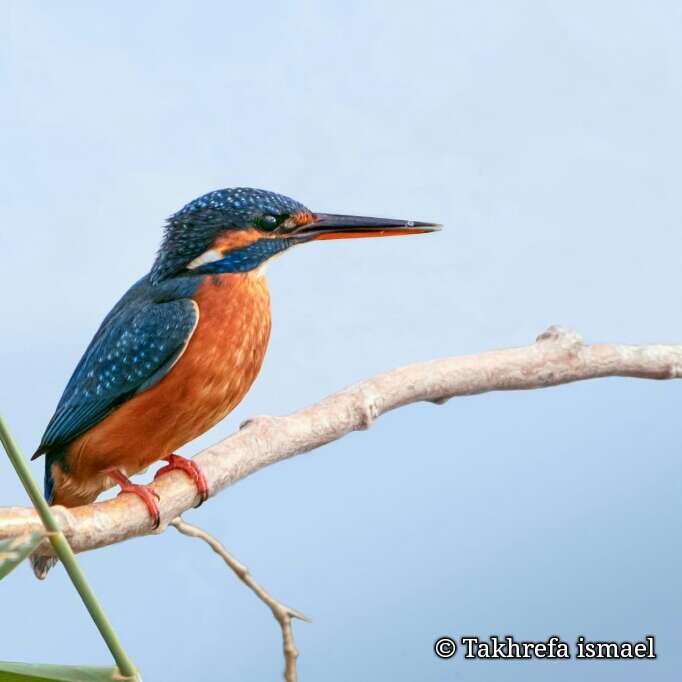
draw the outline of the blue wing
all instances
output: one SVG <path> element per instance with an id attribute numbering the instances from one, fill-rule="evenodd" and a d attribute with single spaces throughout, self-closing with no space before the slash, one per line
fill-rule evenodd
<path id="1" fill-rule="evenodd" d="M 91 428 L 103 419 L 122 403 L 157 383 L 166 373 L 182 353 L 194 330 L 198 317 L 197 305 L 189 298 L 166 301 L 156 301 L 145 293 L 148 289 L 146 281 L 141 281 L 120 301 L 103 322 L 73 374 L 33 458 L 53 447 L 67 443 Z"/>

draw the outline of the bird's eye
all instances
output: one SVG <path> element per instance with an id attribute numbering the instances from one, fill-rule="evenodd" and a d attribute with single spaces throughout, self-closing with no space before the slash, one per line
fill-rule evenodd
<path id="1" fill-rule="evenodd" d="M 277 215 L 265 214 L 256 218 L 254 221 L 256 227 L 264 231 L 274 231 L 278 229 L 287 216 L 285 215 Z"/>

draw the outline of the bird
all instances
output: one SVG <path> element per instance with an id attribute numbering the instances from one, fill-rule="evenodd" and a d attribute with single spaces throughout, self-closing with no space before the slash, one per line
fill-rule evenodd
<path id="1" fill-rule="evenodd" d="M 118 484 L 121 494 L 135 494 L 146 505 L 153 529 L 161 523 L 157 495 L 149 487 L 131 482 L 130 478 L 160 460 L 168 462 L 156 473 L 156 477 L 178 469 L 193 479 L 200 504 L 209 496 L 208 484 L 198 465 L 174 452 L 218 423 L 244 398 L 260 370 L 269 340 L 271 325 L 270 301 L 265 276 L 266 265 L 292 247 L 315 241 L 417 234 L 435 231 L 441 227 L 434 223 L 313 212 L 295 199 L 263 189 L 238 187 L 214 190 L 192 201 L 167 219 L 161 245 L 149 272 L 131 286 L 104 319 L 76 367 L 32 459 L 45 455 L 44 495 L 49 504 L 74 507 L 91 503 L 104 491 Z M 43 580 L 57 559 L 35 555 L 32 560 L 35 576 Z"/>

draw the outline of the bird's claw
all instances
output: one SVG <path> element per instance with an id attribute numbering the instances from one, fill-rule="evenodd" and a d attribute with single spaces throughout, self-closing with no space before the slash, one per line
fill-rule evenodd
<path id="1" fill-rule="evenodd" d="M 175 454 L 162 458 L 169 463 L 157 471 L 155 475 L 155 479 L 162 475 L 174 470 L 180 470 L 187 474 L 194 482 L 200 497 L 199 503 L 195 506 L 198 507 L 208 498 L 209 494 L 208 483 L 202 471 L 194 461 Z"/>
<path id="2" fill-rule="evenodd" d="M 152 527 L 154 531 L 159 527 L 161 517 L 158 502 L 160 498 L 158 493 L 146 486 L 132 483 L 122 472 L 115 470 L 108 472 L 112 479 L 116 481 L 120 488 L 119 495 L 127 493 L 131 493 L 137 495 L 144 503 L 152 519 L 153 525 Z"/>

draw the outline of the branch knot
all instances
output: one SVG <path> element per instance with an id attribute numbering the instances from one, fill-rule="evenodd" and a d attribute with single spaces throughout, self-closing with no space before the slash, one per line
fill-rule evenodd
<path id="1" fill-rule="evenodd" d="M 581 336 L 577 331 L 557 325 L 552 325 L 535 339 L 537 343 L 550 343 L 559 345 L 567 350 L 579 350 L 583 345 L 583 341 Z"/>
<path id="2" fill-rule="evenodd" d="M 378 393 L 370 386 L 366 386 L 363 390 L 359 391 L 355 403 L 354 408 L 359 418 L 358 430 L 365 430 L 369 429 L 375 420 L 380 414 L 379 404 L 378 406 L 379 397 Z"/>

